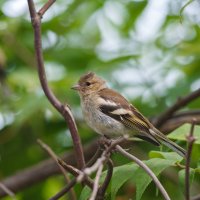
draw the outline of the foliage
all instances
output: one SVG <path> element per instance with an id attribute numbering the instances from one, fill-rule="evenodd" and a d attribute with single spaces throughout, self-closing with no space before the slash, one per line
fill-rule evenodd
<path id="1" fill-rule="evenodd" d="M 77 81 L 79 76 L 88 71 L 94 71 L 105 78 L 111 87 L 122 93 L 148 117 L 157 116 L 173 103 L 176 99 L 200 87 L 199 53 L 200 55 L 199 5 L 197 1 L 192 1 L 182 12 L 182 24 L 180 24 L 179 12 L 188 1 L 126 1 L 122 0 L 94 1 L 90 0 L 84 1 L 76 0 L 72 1 L 58 0 L 44 16 L 42 26 L 43 47 L 46 71 L 50 86 L 61 101 L 69 103 L 75 116 L 83 144 L 90 143 L 96 135 L 84 123 L 81 115 L 78 96 L 69 88 Z M 9 1 L 0 1 L 0 89 L 0 180 L 14 174 L 18 171 L 38 163 L 47 157 L 36 143 L 36 138 L 41 138 L 58 154 L 72 149 L 70 134 L 63 119 L 51 106 L 44 95 L 38 80 L 34 55 L 33 38 L 33 32 L 30 22 L 26 1 Z M 131 197 L 136 195 L 137 199 L 161 198 L 159 194 L 155 197 L 155 188 L 146 174 L 133 163 L 129 163 L 118 155 L 114 155 L 115 166 L 114 175 L 108 193 L 110 198 L 116 198 L 127 199 L 131 190 Z M 178 191 L 174 191 L 177 185 L 177 178 L 182 186 L 184 177 L 183 170 L 179 167 L 173 167 L 178 159 L 171 153 L 167 154 L 153 151 L 150 154 L 150 159 L 145 161 L 160 178 L 169 194 L 175 199 L 183 199 L 183 188 Z M 63 186 L 63 179 L 54 177 L 21 192 L 17 195 L 17 199 L 46 199 Z M 194 146 L 192 157 L 192 166 L 194 186 L 192 191 L 194 196 L 199 190 L 200 184 L 198 163 L 200 154 L 199 128 L 195 127 L 195 134 L 198 138 Z M 138 142 L 133 148 L 132 152 L 140 158 L 146 158 L 149 151 L 157 148 L 145 142 Z M 187 124 L 170 134 L 169 138 L 182 141 L 181 145 L 185 146 L 184 137 L 190 130 Z M 185 110 L 200 108 L 200 101 L 198 100 L 188 105 Z M 81 194 L 82 188 L 78 186 L 75 189 L 77 194 Z M 45 1 L 37 0 L 38 9 Z M 166 175 L 165 168 L 171 176 Z M 179 174 L 174 178 L 173 173 Z"/>

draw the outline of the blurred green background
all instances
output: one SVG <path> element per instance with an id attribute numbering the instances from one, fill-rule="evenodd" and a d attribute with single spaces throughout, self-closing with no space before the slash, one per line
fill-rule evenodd
<path id="1" fill-rule="evenodd" d="M 79 96 L 69 88 L 77 81 L 80 75 L 89 71 L 93 71 L 108 81 L 109 86 L 119 91 L 125 96 L 144 114 L 148 117 L 157 116 L 175 101 L 179 96 L 183 96 L 200 87 L 200 17 L 199 13 L 200 1 L 194 1 L 185 8 L 182 14 L 182 24 L 179 15 L 181 9 L 187 1 L 178 0 L 174 1 L 170 0 L 157 1 L 153 0 L 146 1 L 132 0 L 89 0 L 85 1 L 73 0 L 58 0 L 48 11 L 42 19 L 42 36 L 45 66 L 49 85 L 60 100 L 69 104 L 76 119 L 83 144 L 88 144 L 97 136 L 83 121 L 79 103 Z M 35 139 L 40 138 L 50 146 L 58 154 L 63 153 L 72 149 L 72 144 L 70 134 L 63 119 L 49 103 L 43 93 L 38 79 L 34 55 L 33 38 L 33 32 L 30 20 L 27 2 L 19 0 L 0 1 L 0 113 L 0 179 L 2 180 L 6 177 L 14 174 L 18 171 L 38 163 L 48 157 L 38 145 Z M 24 200 L 47 199 L 57 192 L 64 184 L 63 177 L 61 176 L 52 177 L 17 194 L 17 199 Z M 177 170 L 173 168 L 161 175 L 161 179 L 169 194 L 176 200 L 183 199 L 183 192 L 177 186 Z M 157 148 L 145 142 L 140 142 L 133 147 L 133 153 L 142 159 L 147 159 L 149 151 Z M 135 184 L 129 183 L 120 189 L 116 199 L 122 200 L 135 197 Z M 162 199 L 160 195 L 155 198 L 157 192 L 152 182 L 141 199 Z M 200 177 L 198 176 L 192 189 L 193 196 L 200 190 Z M 117 155 L 113 157 L 115 165 L 120 165 L 128 161 Z M 184 109 L 194 109 L 200 107 L 200 101 L 195 101 Z M 38 0 L 34 2 L 39 10 L 45 1 Z M 81 186 L 76 186 L 76 193 L 80 194 Z M 199 155 L 200 148 L 196 144 L 195 149 Z M 196 157 L 195 163 L 199 160 Z"/>

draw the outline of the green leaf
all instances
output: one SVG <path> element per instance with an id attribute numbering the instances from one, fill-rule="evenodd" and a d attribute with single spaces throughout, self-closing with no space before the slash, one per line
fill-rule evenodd
<path id="1" fill-rule="evenodd" d="M 81 194 L 79 200 L 87 200 L 89 197 L 91 193 L 91 189 L 87 187 L 84 187 L 82 191 L 81 190 Z"/>
<path id="2" fill-rule="evenodd" d="M 182 157 L 176 153 L 174 152 L 164 152 L 156 151 L 152 151 L 149 153 L 149 157 L 152 158 L 162 158 L 167 160 L 171 160 L 177 162 L 181 162 L 183 159 L 183 157 Z"/>
<path id="3" fill-rule="evenodd" d="M 134 181 L 136 184 L 136 200 L 140 200 L 144 192 L 147 187 L 151 182 L 152 180 L 149 176 L 143 169 L 139 168 L 138 169 L 135 173 L 134 177 Z M 157 176 L 165 169 L 170 166 L 174 165 L 176 161 L 172 160 L 166 160 L 158 158 L 156 158 L 146 161 L 145 162 L 149 168 L 153 171 L 156 176 Z"/>
<path id="4" fill-rule="evenodd" d="M 186 141 L 186 137 L 189 133 L 191 126 L 191 124 L 187 124 L 189 123 L 185 124 L 181 126 L 172 133 L 168 135 L 168 138 L 176 140 L 181 140 Z M 200 144 L 200 126 L 198 125 L 196 125 L 194 129 L 194 135 L 196 139 L 195 142 L 196 144 Z"/>
<path id="5" fill-rule="evenodd" d="M 116 194 L 117 192 L 124 183 L 129 180 L 133 180 L 136 185 L 136 199 L 139 200 L 147 187 L 151 182 L 152 180 L 143 169 L 139 168 L 135 163 L 133 164 L 125 165 L 115 168 L 113 176 L 111 183 L 111 199 L 115 199 Z M 161 152 L 159 155 L 157 151 L 157 155 L 161 156 L 161 155 L 166 159 L 158 158 L 154 158 L 143 162 L 146 164 L 150 167 L 157 177 L 164 169 L 165 169 L 170 166 L 174 165 L 176 162 L 180 162 L 182 158 L 179 156 L 175 155 L 175 153 L 169 153 Z"/>
<path id="6" fill-rule="evenodd" d="M 114 200 L 117 192 L 122 186 L 125 182 L 132 178 L 133 178 L 134 174 L 134 172 L 137 170 L 138 166 L 137 168 L 136 164 L 130 163 L 132 164 L 128 164 L 118 167 L 114 168 L 114 169 L 111 185 L 111 199 Z"/>
<path id="7" fill-rule="evenodd" d="M 126 182 L 131 180 L 132 181 L 136 184 L 136 200 L 142 199 L 141 198 L 144 192 L 152 180 L 147 173 L 136 164 L 134 163 L 130 163 L 125 165 L 117 167 L 114 168 L 113 175 L 111 182 L 111 186 L 109 191 L 106 193 L 110 193 L 111 199 L 112 200 L 114 200 L 118 191 L 124 184 Z M 165 169 L 170 166 L 173 166 L 176 162 L 180 162 L 182 159 L 182 157 L 173 152 L 167 153 L 169 152 L 159 152 L 154 151 L 150 152 L 150 157 L 157 157 L 143 162 L 155 173 L 156 177 L 157 176 Z M 91 193 L 91 190 L 87 187 L 85 187 L 82 191 L 81 193 L 80 200 L 87 200 Z M 103 181 L 106 173 L 106 171 L 102 174 L 101 181 L 102 182 Z"/>

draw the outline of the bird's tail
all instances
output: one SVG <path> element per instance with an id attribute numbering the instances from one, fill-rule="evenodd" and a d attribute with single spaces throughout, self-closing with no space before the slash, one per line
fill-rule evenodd
<path id="1" fill-rule="evenodd" d="M 166 146 L 168 147 L 179 154 L 181 156 L 185 158 L 186 154 L 186 151 L 181 147 L 174 142 L 169 139 L 163 134 L 158 130 L 155 128 L 151 130 L 152 134 L 153 135 L 157 138 L 156 139 Z M 154 131 L 154 135 L 153 133 Z"/>

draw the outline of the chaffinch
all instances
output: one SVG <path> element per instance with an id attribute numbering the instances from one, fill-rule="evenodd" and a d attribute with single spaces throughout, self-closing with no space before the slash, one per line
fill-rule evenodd
<path id="1" fill-rule="evenodd" d="M 88 125 L 96 132 L 109 138 L 117 138 L 128 134 L 129 138 L 136 137 L 146 140 L 158 146 L 161 144 L 165 145 L 176 152 L 180 155 L 184 157 L 186 153 L 185 150 L 169 139 L 151 124 L 149 120 L 145 117 L 131 104 L 121 95 L 117 92 L 113 90 L 108 88 L 105 81 L 94 73 L 90 72 L 80 78 L 77 85 L 73 86 L 72 89 L 77 90 L 80 96 L 83 115 Z"/>

